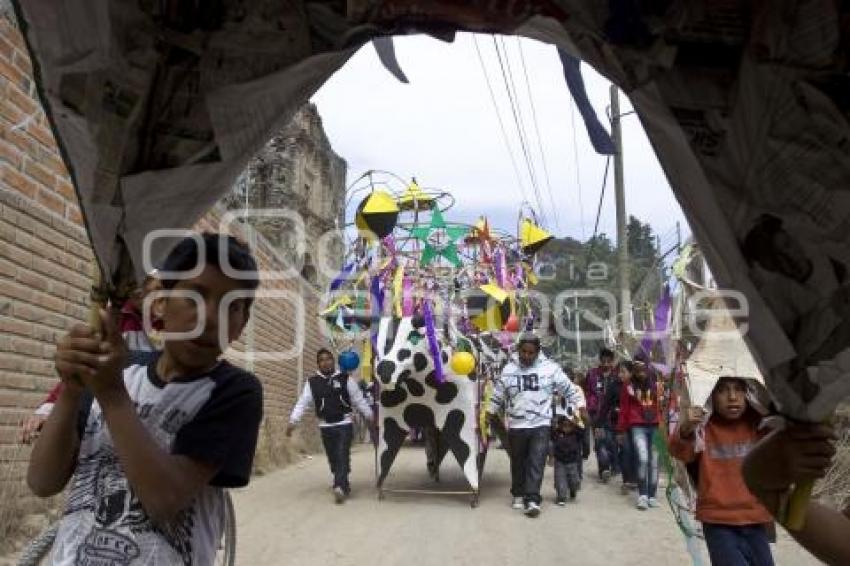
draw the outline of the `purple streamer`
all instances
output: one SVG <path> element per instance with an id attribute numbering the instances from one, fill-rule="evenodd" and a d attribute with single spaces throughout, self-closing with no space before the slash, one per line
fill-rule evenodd
<path id="1" fill-rule="evenodd" d="M 672 299 L 669 284 L 665 286 L 661 299 L 657 305 L 654 312 L 653 331 L 644 336 L 640 345 L 640 349 L 646 356 L 649 361 L 652 350 L 657 340 L 652 334 L 666 331 L 668 322 L 669 314 L 672 303 Z"/>
<path id="2" fill-rule="evenodd" d="M 412 316 L 414 309 L 413 286 L 413 280 L 406 276 L 404 276 L 402 286 L 402 317 Z"/>
<path id="3" fill-rule="evenodd" d="M 383 307 L 384 297 L 384 290 L 382 285 L 380 276 L 377 275 L 372 278 L 370 288 L 371 294 L 375 300 L 373 302 L 373 312 L 381 313 Z"/>
<path id="4" fill-rule="evenodd" d="M 505 281 L 506 277 L 505 268 L 505 260 L 503 251 L 501 249 L 497 249 L 494 253 L 494 268 L 496 280 L 498 284 L 501 288 L 505 288 Z"/>
<path id="5" fill-rule="evenodd" d="M 433 359 L 435 367 L 435 381 L 439 384 L 444 383 L 444 376 L 439 344 L 437 340 L 434 323 L 434 318 L 430 302 L 426 300 L 423 305 L 423 315 L 425 323 L 427 340 L 428 338 L 429 349 Z"/>
<path id="6" fill-rule="evenodd" d="M 347 280 L 350 273 L 356 264 L 353 262 L 346 265 L 331 283 L 329 287 L 330 291 L 335 291 Z"/>
<path id="7" fill-rule="evenodd" d="M 370 283 L 371 305 L 371 309 L 370 334 L 373 352 L 377 346 L 377 337 L 380 318 L 383 309 L 384 295 L 384 290 L 381 285 L 381 281 L 380 276 L 373 276 Z"/>

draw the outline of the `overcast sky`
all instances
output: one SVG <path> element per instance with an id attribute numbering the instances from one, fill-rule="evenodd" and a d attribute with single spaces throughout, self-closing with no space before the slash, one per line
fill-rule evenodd
<path id="1" fill-rule="evenodd" d="M 508 153 L 471 34 L 459 34 L 452 45 L 424 36 L 395 38 L 397 57 L 411 84 L 402 84 L 383 68 L 370 44 L 362 49 L 313 96 L 334 149 L 349 162 L 349 183 L 369 169 L 385 169 L 406 178 L 416 176 L 421 185 L 449 189 L 458 201 L 446 218 L 471 222 L 485 213 L 494 225 L 514 233 L 520 205 L 525 199 L 538 209 L 491 35 L 478 35 L 477 39 L 512 150 Z M 514 81 L 548 228 L 559 235 L 583 239 L 592 236 L 606 159 L 593 151 L 581 118 L 572 105 L 555 47 L 522 38 L 522 53 L 516 37 L 503 38 Z M 627 212 L 651 223 L 665 247 L 675 242 L 675 221 L 681 221 L 683 234 L 690 231 L 637 117 L 631 114 L 622 118 Z M 609 103 L 609 82 L 584 63 L 582 69 L 589 97 L 604 125 L 609 126 L 604 112 Z M 615 235 L 615 214 L 612 166 L 601 212 L 599 231 Z M 551 187 L 551 199 L 546 181 L 520 54 L 525 60 Z M 517 163 L 525 189 L 523 194 L 511 163 L 511 153 Z M 632 110 L 628 99 L 621 92 L 621 112 Z"/>

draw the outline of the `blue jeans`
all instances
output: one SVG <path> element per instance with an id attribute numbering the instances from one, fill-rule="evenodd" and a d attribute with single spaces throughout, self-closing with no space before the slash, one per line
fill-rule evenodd
<path id="1" fill-rule="evenodd" d="M 764 525 L 727 525 L 707 523 L 703 523 L 703 531 L 710 558 L 712 565 L 733 566 L 770 566 L 774 565 L 769 545 L 767 532 Z"/>
<path id="2" fill-rule="evenodd" d="M 628 431 L 632 439 L 635 452 L 636 472 L 639 495 L 654 498 L 657 490 L 659 470 L 658 465 L 658 454 L 653 445 L 653 437 L 658 425 L 644 425 L 642 426 L 634 426 Z"/>
<path id="3" fill-rule="evenodd" d="M 631 433 L 626 433 L 623 444 L 620 448 L 620 464 L 623 483 L 630 484 L 637 484 L 636 473 L 636 457 Z"/>
<path id="4" fill-rule="evenodd" d="M 604 431 L 604 438 L 595 440 L 595 449 L 598 467 L 600 473 L 606 470 L 610 471 L 612 475 L 620 474 L 621 468 L 622 449 L 616 441 L 616 433 L 608 427 L 603 427 L 600 429 L 595 429 Z"/>

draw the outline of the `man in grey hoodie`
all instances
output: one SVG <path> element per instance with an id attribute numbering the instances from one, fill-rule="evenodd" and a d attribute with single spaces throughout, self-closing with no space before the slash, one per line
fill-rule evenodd
<path id="1" fill-rule="evenodd" d="M 502 409 L 506 412 L 511 465 L 513 509 L 523 509 L 528 517 L 539 516 L 542 499 L 540 493 L 546 458 L 549 451 L 549 440 L 552 415 L 553 395 L 558 392 L 574 410 L 585 415 L 585 398 L 581 388 L 572 383 L 560 366 L 547 358 L 541 351 L 539 338 L 532 334 L 524 334 L 519 341 L 517 354 L 504 368 L 500 376 L 494 380 L 494 388 L 488 412 L 493 419 Z"/>

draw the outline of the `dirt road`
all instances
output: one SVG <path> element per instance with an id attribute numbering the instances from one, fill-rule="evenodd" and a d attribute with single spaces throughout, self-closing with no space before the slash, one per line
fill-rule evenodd
<path id="1" fill-rule="evenodd" d="M 418 566 L 585 565 L 691 565 L 682 537 L 667 507 L 642 512 L 635 509 L 632 496 L 621 496 L 617 484 L 602 485 L 595 482 L 592 458 L 577 502 L 562 508 L 553 505 L 552 468 L 546 468 L 543 514 L 532 520 L 509 508 L 509 467 L 504 451 L 492 450 L 488 459 L 479 509 L 472 509 L 464 496 L 390 495 L 378 502 L 374 485 L 374 457 L 370 446 L 358 446 L 353 456 L 352 499 L 340 507 L 332 503 L 329 470 L 322 454 L 254 481 L 249 488 L 234 493 L 238 528 L 237 565 L 282 564 L 320 566 L 394 566 L 413 563 Z M 398 459 L 386 487 L 432 489 L 425 472 L 425 456 L 421 449 L 405 447 Z M 779 544 L 772 548 L 778 565 L 801 566 L 819 564 L 783 534 Z M 442 489 L 464 489 L 458 466 L 448 459 L 443 467 Z"/>

